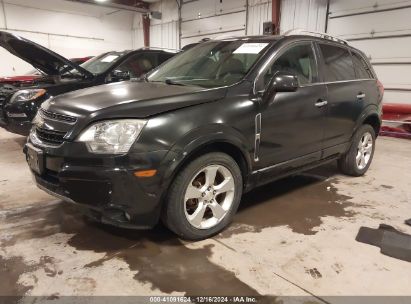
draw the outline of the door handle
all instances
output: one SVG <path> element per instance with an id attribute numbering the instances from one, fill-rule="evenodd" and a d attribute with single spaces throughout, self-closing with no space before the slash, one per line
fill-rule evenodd
<path id="1" fill-rule="evenodd" d="M 320 108 L 325 106 L 329 103 L 325 100 L 319 99 L 315 104 L 316 107 Z"/>
<path id="2" fill-rule="evenodd" d="M 361 92 L 357 95 L 357 99 L 363 99 L 367 96 L 366 95 L 365 93 L 361 93 Z"/>

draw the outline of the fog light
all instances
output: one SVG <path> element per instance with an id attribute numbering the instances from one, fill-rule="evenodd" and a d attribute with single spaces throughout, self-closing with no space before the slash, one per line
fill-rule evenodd
<path id="1" fill-rule="evenodd" d="M 125 219 L 126 218 L 129 222 L 131 220 L 131 216 L 126 212 L 124 212 Z"/>

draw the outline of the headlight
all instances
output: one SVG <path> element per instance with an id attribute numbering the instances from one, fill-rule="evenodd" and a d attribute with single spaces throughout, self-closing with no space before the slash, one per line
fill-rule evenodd
<path id="1" fill-rule="evenodd" d="M 93 124 L 80 134 L 77 141 L 86 143 L 89 151 L 98 154 L 123 154 L 128 152 L 131 146 L 135 141 L 137 139 L 146 123 L 146 120 L 128 119 L 122 119 L 120 120 L 116 120 L 104 121 Z"/>
<path id="2" fill-rule="evenodd" d="M 46 92 L 46 90 L 42 89 L 29 89 L 25 90 L 20 90 L 18 91 L 11 97 L 10 102 L 11 103 L 22 101 L 28 101 L 36 99 L 39 97 L 43 96 Z"/>

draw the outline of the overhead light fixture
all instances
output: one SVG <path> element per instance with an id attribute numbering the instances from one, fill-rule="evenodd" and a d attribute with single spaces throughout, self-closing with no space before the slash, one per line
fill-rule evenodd
<path id="1" fill-rule="evenodd" d="M 108 0 L 94 0 L 97 2 L 106 2 Z"/>

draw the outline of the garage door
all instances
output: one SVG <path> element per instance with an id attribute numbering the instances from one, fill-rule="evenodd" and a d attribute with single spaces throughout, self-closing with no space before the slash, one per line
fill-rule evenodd
<path id="1" fill-rule="evenodd" d="M 300 28 L 312 31 L 322 32 L 326 31 L 325 30 L 327 7 L 327 0 L 312 0 L 308 1 L 294 0 L 281 0 L 281 7 L 280 29 L 281 33 L 283 33 L 293 29 Z"/>
<path id="2" fill-rule="evenodd" d="M 406 103 L 411 105 L 411 30 L 410 26 L 411 6 L 411 1 L 386 0 L 382 1 L 368 0 L 347 0 L 343 1 L 337 0 L 333 0 L 330 4 L 330 14 L 328 24 L 328 32 L 332 34 L 348 40 L 350 44 L 362 50 L 369 56 L 376 71 L 385 88 L 384 102 Z"/>
<path id="3" fill-rule="evenodd" d="M 181 44 L 184 46 L 190 43 L 197 42 L 204 38 L 213 38 L 224 35 L 231 36 L 236 36 L 245 35 L 246 23 L 246 0 L 206 0 L 186 0 L 182 2 L 181 15 Z"/>

